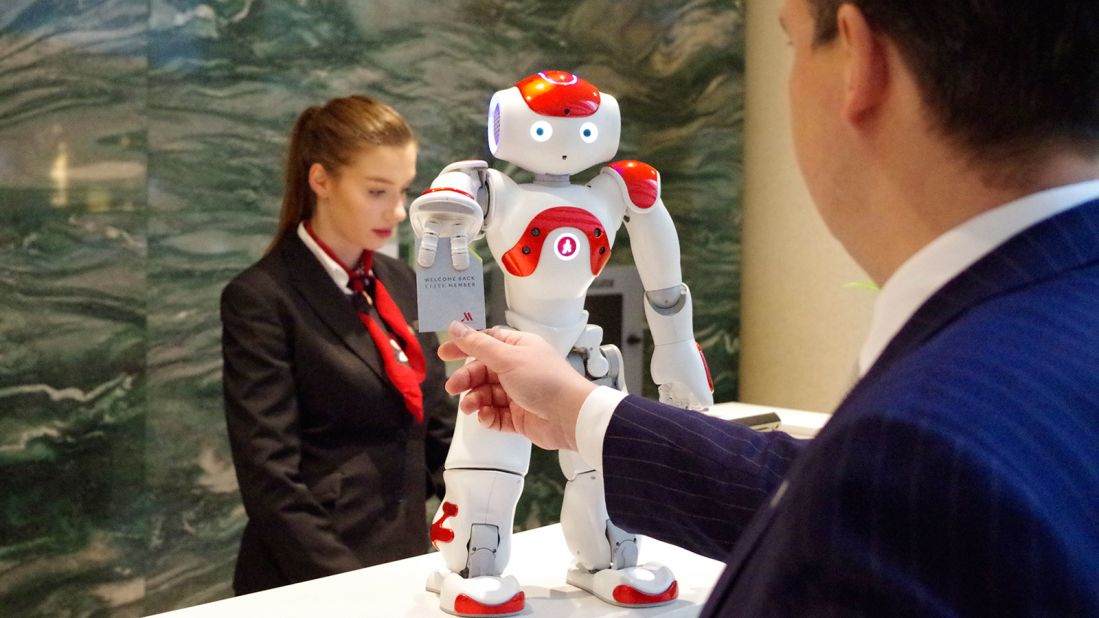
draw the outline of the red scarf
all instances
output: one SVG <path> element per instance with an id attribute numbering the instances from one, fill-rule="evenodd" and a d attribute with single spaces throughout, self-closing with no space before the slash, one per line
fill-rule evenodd
<path id="1" fill-rule="evenodd" d="M 406 407 L 419 424 L 423 422 L 423 397 L 420 385 L 426 377 L 425 362 L 422 349 L 414 332 L 408 325 L 399 308 L 388 293 L 381 281 L 373 277 L 374 289 L 373 304 L 385 326 L 378 324 L 364 303 L 358 311 L 358 316 L 370 335 L 382 359 L 387 376 L 403 397 Z M 322 250 L 346 271 L 349 277 L 348 285 L 357 297 L 367 303 L 371 301 L 366 291 L 367 283 L 372 277 L 373 251 L 364 249 L 359 263 L 354 271 L 343 264 L 326 244 L 321 241 L 313 231 L 310 222 L 305 222 L 306 231 Z M 397 356 L 399 346 L 407 358 L 408 364 L 403 363 Z"/>

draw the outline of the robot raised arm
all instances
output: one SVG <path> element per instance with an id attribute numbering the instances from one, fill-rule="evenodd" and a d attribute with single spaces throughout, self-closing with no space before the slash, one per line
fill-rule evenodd
<path id="1" fill-rule="evenodd" d="M 660 175 L 653 167 L 638 161 L 618 161 L 608 165 L 592 183 L 592 189 L 613 192 L 625 206 L 624 222 L 630 237 L 632 251 L 645 291 L 645 313 L 655 343 L 651 367 L 652 379 L 658 384 L 662 402 L 697 409 L 710 407 L 713 402 L 710 374 L 700 347 L 694 339 L 692 302 L 689 288 L 682 282 L 679 241 L 670 215 L 660 198 Z"/>
<path id="2" fill-rule="evenodd" d="M 453 163 L 447 166 L 432 183 L 431 187 L 413 201 L 409 208 L 409 217 L 412 228 L 420 243 L 417 261 L 421 267 L 428 268 L 434 263 L 439 237 L 450 238 L 452 264 L 456 270 L 465 270 L 469 265 L 468 242 L 482 236 L 486 213 L 490 210 L 492 201 L 487 182 L 488 166 L 485 161 L 471 160 Z"/>

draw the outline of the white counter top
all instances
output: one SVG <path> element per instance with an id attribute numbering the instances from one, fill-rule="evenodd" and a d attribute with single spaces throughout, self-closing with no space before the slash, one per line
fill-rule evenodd
<path id="1" fill-rule="evenodd" d="M 420 556 L 254 594 L 233 598 L 157 615 L 161 618 L 232 618 L 249 617 L 278 618 L 319 617 L 323 618 L 378 617 L 449 617 L 438 608 L 437 596 L 423 588 L 430 571 L 443 567 L 438 554 Z M 626 617 L 649 618 L 687 618 L 697 616 L 708 594 L 722 571 L 724 564 L 653 539 L 642 539 L 640 562 L 660 562 L 671 568 L 678 578 L 680 595 L 677 601 L 662 607 L 632 610 L 609 605 L 565 582 L 565 574 L 571 560 L 558 524 L 519 533 L 514 536 L 511 562 L 506 572 L 517 577 L 526 595 L 527 609 L 521 616 L 564 618 Z M 715 404 L 707 413 L 721 418 L 734 419 L 774 411 L 781 419 L 779 430 L 800 438 L 811 438 L 830 418 L 828 414 L 732 402 Z"/>

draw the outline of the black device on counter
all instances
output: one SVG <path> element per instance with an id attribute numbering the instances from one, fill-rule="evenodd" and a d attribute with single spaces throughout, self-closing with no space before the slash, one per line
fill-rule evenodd
<path id="1" fill-rule="evenodd" d="M 736 423 L 741 424 L 758 431 L 772 431 L 778 428 L 781 422 L 780 416 L 773 412 L 732 419 Z"/>

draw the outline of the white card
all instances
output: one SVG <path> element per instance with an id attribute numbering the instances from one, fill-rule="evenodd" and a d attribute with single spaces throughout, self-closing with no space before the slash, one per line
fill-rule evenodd
<path id="1" fill-rule="evenodd" d="M 469 267 L 460 271 L 454 269 L 451 258 L 449 238 L 439 237 L 435 261 L 429 269 L 416 266 L 418 299 L 418 320 L 417 329 L 421 332 L 444 332 L 452 321 L 458 320 L 475 329 L 484 329 L 486 325 L 485 297 L 482 261 L 470 247 Z M 415 250 L 418 256 L 420 243 L 417 239 Z"/>

